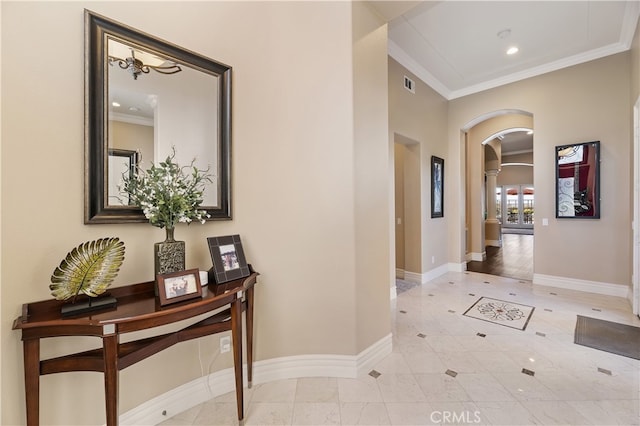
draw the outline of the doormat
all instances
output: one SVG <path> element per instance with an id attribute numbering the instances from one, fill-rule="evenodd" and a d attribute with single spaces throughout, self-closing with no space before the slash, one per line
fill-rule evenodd
<path id="1" fill-rule="evenodd" d="M 574 343 L 607 352 L 635 359 L 640 361 L 640 328 L 638 327 L 578 315 L 576 325 L 574 337 Z"/>
<path id="2" fill-rule="evenodd" d="M 525 330 L 532 315 L 535 308 L 530 306 L 484 297 L 482 297 L 472 305 L 463 315 L 520 330 Z"/>

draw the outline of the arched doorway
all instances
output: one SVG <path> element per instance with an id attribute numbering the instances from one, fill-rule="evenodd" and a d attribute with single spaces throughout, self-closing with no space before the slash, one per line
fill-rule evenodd
<path id="1" fill-rule="evenodd" d="M 521 279 L 533 280 L 533 227 L 535 219 L 535 189 L 533 179 L 533 116 L 528 112 L 508 110 L 495 112 L 476 120 L 465 129 L 465 174 L 466 210 L 465 214 L 467 270 L 487 273 Z"/>

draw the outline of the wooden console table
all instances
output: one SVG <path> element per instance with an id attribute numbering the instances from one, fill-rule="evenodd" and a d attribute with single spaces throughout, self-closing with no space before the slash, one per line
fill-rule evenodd
<path id="1" fill-rule="evenodd" d="M 113 288 L 108 293 L 117 299 L 117 306 L 108 310 L 91 312 L 72 317 L 62 317 L 60 311 L 64 302 L 53 300 L 24 304 L 21 316 L 14 321 L 13 328 L 21 330 L 24 349 L 24 364 L 27 426 L 39 425 L 39 376 L 47 374 L 76 371 L 92 371 L 104 373 L 106 413 L 107 426 L 116 426 L 118 422 L 118 372 L 177 343 L 212 334 L 230 330 L 232 335 L 238 420 L 243 420 L 242 333 L 241 311 L 246 310 L 248 381 L 252 381 L 253 319 L 254 285 L 259 274 L 253 271 L 249 277 L 217 285 L 213 283 L 202 289 L 204 297 L 162 307 L 154 293 L 154 282 L 150 282 Z M 40 361 L 40 339 L 61 336 L 91 336 L 102 338 L 102 348 Z M 211 312 L 209 317 L 178 331 L 126 343 L 120 343 L 120 335 L 173 323 Z M 221 312 L 213 313 L 221 308 Z"/>

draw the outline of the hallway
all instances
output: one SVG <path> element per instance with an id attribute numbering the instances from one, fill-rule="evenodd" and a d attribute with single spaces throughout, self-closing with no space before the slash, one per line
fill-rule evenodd
<path id="1" fill-rule="evenodd" d="M 640 320 L 633 315 L 626 299 L 552 288 L 542 292 L 528 282 L 470 272 L 449 272 L 429 282 L 416 285 L 400 293 L 391 303 L 391 328 L 393 335 L 393 352 L 358 377 L 304 377 L 275 380 L 257 380 L 251 389 L 245 389 L 245 425 L 468 425 L 638 425 L 639 411 L 640 361 L 574 344 L 574 334 L 577 314 L 638 326 Z M 235 395 L 232 391 L 221 395 L 212 394 L 207 401 L 179 413 L 169 412 L 162 426 L 208 425 L 237 425 Z M 467 316 L 465 313 L 481 296 L 536 307 L 525 330 Z M 256 379 L 264 365 L 264 360 L 257 363 Z"/>
<path id="2" fill-rule="evenodd" d="M 502 234 L 502 247 L 486 247 L 486 261 L 471 261 L 467 262 L 467 271 L 477 272 L 525 280 L 533 280 L 533 250 L 534 236 L 521 234 Z"/>

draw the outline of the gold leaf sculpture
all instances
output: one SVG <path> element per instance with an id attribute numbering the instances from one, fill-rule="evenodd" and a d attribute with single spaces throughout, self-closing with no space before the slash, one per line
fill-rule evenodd
<path id="1" fill-rule="evenodd" d="M 73 303 L 80 292 L 92 297 L 96 297 L 105 292 L 108 287 L 114 280 L 124 259 L 125 246 L 118 238 L 104 238 L 86 242 L 73 249 L 55 270 L 52 275 L 50 288 L 54 297 L 58 300 L 66 300 L 73 297 Z"/>

